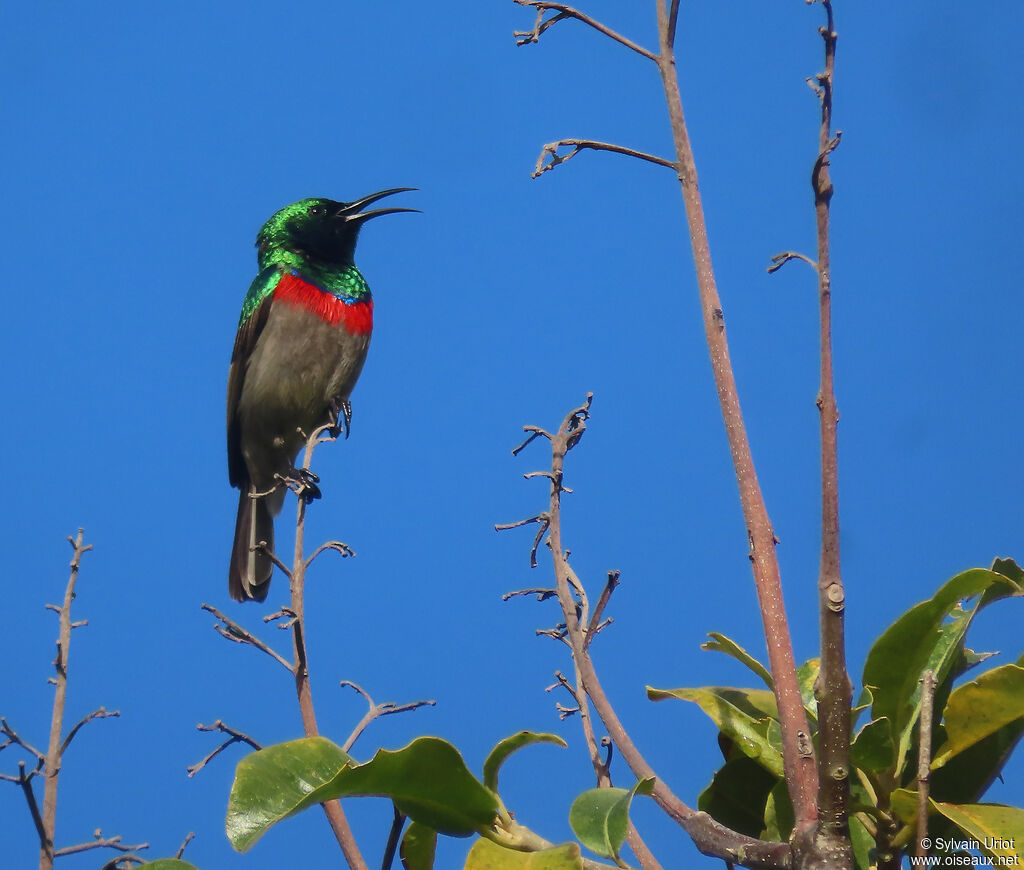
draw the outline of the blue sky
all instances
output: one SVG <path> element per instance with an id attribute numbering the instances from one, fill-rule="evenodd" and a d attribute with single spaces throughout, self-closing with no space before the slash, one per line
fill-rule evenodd
<path id="1" fill-rule="evenodd" d="M 199 604 L 213 603 L 256 630 L 264 610 L 228 602 L 226 572 L 237 495 L 227 484 L 223 426 L 225 381 L 238 310 L 255 268 L 254 233 L 276 208 L 307 195 L 351 199 L 388 186 L 418 186 L 402 200 L 425 213 L 377 220 L 364 231 L 357 258 L 376 295 L 376 327 L 369 360 L 355 393 L 353 438 L 317 455 L 326 498 L 310 510 L 309 541 L 340 537 L 359 552 L 355 560 L 318 562 L 308 588 L 312 671 L 322 731 L 342 741 L 364 708 L 337 680 L 356 680 L 381 700 L 437 699 L 438 707 L 377 722 L 355 747 L 358 758 L 429 732 L 454 740 L 476 770 L 493 742 L 522 728 L 563 733 L 570 749 L 538 748 L 509 765 L 502 781 L 516 816 L 552 840 L 568 838 L 567 805 L 592 779 L 577 722 L 559 722 L 544 688 L 568 662 L 562 647 L 533 635 L 556 620 L 553 603 L 500 602 L 502 592 L 550 581 L 549 568 L 528 569 L 529 530 L 496 534 L 492 527 L 542 510 L 546 488 L 520 475 L 546 465 L 541 446 L 512 459 L 523 423 L 552 426 L 590 390 L 596 394 L 591 427 L 568 467 L 565 538 L 580 573 L 596 591 L 608 568 L 623 572 L 597 662 L 630 730 L 677 793 L 693 803 L 719 761 L 712 728 L 695 707 L 646 703 L 642 687 L 746 683 L 740 667 L 698 649 L 708 630 L 723 631 L 760 655 L 763 649 L 736 492 L 707 362 L 678 187 L 668 169 L 590 153 L 534 182 L 528 177 L 542 143 L 570 135 L 609 140 L 668 156 L 671 142 L 654 67 L 581 27 L 562 23 L 537 46 L 516 49 L 510 31 L 532 27 L 533 14 L 508 2 L 355 4 L 302 0 L 298 3 L 65 4 L 47 1 L 8 8 L 0 37 L 7 326 L 0 353 L 9 423 L 0 430 L 9 493 L 0 510 L 5 629 L 0 635 L 0 712 L 30 741 L 46 744 L 55 620 L 42 606 L 62 596 L 69 535 L 81 524 L 96 549 L 86 557 L 74 614 L 90 623 L 73 636 L 68 724 L 101 704 L 123 715 L 87 726 L 64 761 L 58 821 L 59 845 L 88 840 L 96 827 L 167 856 L 194 829 L 186 857 L 202 868 L 283 866 L 299 843 L 309 867 L 338 866 L 329 831 L 317 813 L 279 827 L 244 858 L 232 852 L 222 830 L 235 750 L 189 781 L 183 771 L 216 745 L 194 725 L 220 718 L 267 744 L 301 733 L 290 677 L 262 655 L 223 642 Z M 845 137 L 833 161 L 836 382 L 841 413 L 841 503 L 851 671 L 856 679 L 871 638 L 954 573 L 1004 555 L 1024 559 L 1020 401 L 1021 111 L 1001 46 L 1024 22 L 1019 3 L 883 2 L 836 3 L 839 42 L 835 118 Z M 818 494 L 816 307 L 813 275 L 798 263 L 768 277 L 771 253 L 814 248 L 809 176 L 817 145 L 817 103 L 802 80 L 820 69 L 820 8 L 789 2 L 683 4 L 678 41 L 681 80 L 744 411 L 774 525 L 798 659 L 815 655 Z M 5 865 L 31 867 L 38 849 L 20 793 L 0 787 Z M 996 606 L 975 625 L 972 647 L 1020 655 L 1021 602 Z M 584 8 L 637 41 L 654 44 L 653 3 L 592 0 Z M 652 809 L 640 808 L 640 824 L 669 867 L 693 866 L 693 847 Z M 352 808 L 368 857 L 379 860 L 391 811 L 379 800 Z M 990 798 L 1022 804 L 1024 763 L 1017 757 Z M 64 859 L 63 868 L 99 866 L 97 854 Z M 287 585 L 277 576 L 269 604 L 283 604 Z M 259 628 L 284 651 L 288 638 Z"/>

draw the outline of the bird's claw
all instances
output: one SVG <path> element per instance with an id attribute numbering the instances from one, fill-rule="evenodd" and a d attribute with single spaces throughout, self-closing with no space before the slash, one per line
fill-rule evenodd
<path id="1" fill-rule="evenodd" d="M 322 497 L 322 493 L 318 484 L 320 480 L 319 476 L 310 470 L 295 468 L 288 475 L 280 477 L 282 483 L 290 489 L 296 496 L 307 504 Z"/>
<path id="2" fill-rule="evenodd" d="M 329 434 L 334 438 L 338 438 L 343 432 L 346 441 L 350 435 L 352 414 L 352 407 L 350 402 L 347 400 L 335 400 L 332 404 L 330 410 L 330 417 L 332 424 Z"/>

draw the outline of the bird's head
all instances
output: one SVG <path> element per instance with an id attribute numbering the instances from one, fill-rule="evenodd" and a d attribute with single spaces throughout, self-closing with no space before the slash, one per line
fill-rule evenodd
<path id="1" fill-rule="evenodd" d="M 416 188 L 394 188 L 374 193 L 352 202 L 341 202 L 323 198 L 305 198 L 278 210 L 263 226 L 258 234 L 256 243 L 262 268 L 284 255 L 291 255 L 305 261 L 328 266 L 352 265 L 359 229 L 369 219 L 387 214 L 419 211 L 407 208 L 384 208 L 367 211 L 363 209 L 385 197 Z"/>

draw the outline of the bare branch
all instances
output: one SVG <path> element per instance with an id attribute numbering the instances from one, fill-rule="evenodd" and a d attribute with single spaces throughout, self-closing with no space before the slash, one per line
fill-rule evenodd
<path id="1" fill-rule="evenodd" d="M 678 798 L 655 772 L 632 741 L 602 688 L 588 650 L 581 618 L 582 606 L 575 595 L 583 588 L 568 562 L 568 551 L 562 547 L 560 521 L 561 487 L 555 483 L 562 480 L 565 456 L 581 439 L 585 431 L 593 396 L 588 394 L 586 402 L 566 415 L 557 433 L 550 436 L 552 453 L 549 504 L 549 544 L 554 564 L 558 598 L 565 621 L 564 626 L 536 633 L 561 640 L 571 648 L 577 688 L 571 688 L 567 680 L 559 673 L 559 685 L 564 686 L 577 701 L 576 709 L 557 704 L 561 718 L 578 712 L 585 723 L 584 730 L 599 785 L 610 784 L 605 759 L 600 751 L 589 718 L 589 703 L 593 704 L 617 749 L 638 779 L 655 778 L 653 797 L 666 813 L 688 831 L 701 851 L 736 862 L 741 858 L 747 867 L 780 868 L 788 865 L 790 850 L 788 844 L 763 842 L 727 829 L 705 814 L 695 811 Z M 617 577 L 611 572 L 608 585 Z"/>
<path id="2" fill-rule="evenodd" d="M 120 835 L 108 838 L 104 838 L 100 829 L 96 829 L 93 841 L 61 848 L 54 852 L 54 858 L 101 848 L 108 848 L 124 853 L 140 851 L 149 848 L 149 843 L 134 845 L 122 844 Z"/>
<path id="3" fill-rule="evenodd" d="M 305 567 L 308 568 L 317 557 L 323 552 L 329 550 L 338 552 L 343 558 L 352 557 L 356 555 L 354 550 L 346 544 L 340 541 L 329 541 L 319 546 L 305 561 Z"/>
<path id="4" fill-rule="evenodd" d="M 678 164 L 660 157 L 623 146 L 591 140 L 574 138 L 560 140 L 544 145 L 530 178 L 535 178 L 569 160 L 583 150 L 591 150 L 606 151 L 631 157 L 678 171 Z M 557 152 L 559 148 L 572 146 L 570 153 L 561 155 Z"/>
<path id="5" fill-rule="evenodd" d="M 343 680 L 338 684 L 343 687 L 347 686 L 352 688 L 365 698 L 369 707 L 368 711 L 356 726 L 342 745 L 342 749 L 347 753 L 368 726 L 376 719 L 388 715 L 410 711 L 425 706 L 436 706 L 436 700 L 420 700 L 403 704 L 397 704 L 393 702 L 386 702 L 376 705 L 370 695 L 362 687 L 351 681 Z"/>
<path id="6" fill-rule="evenodd" d="M 795 259 L 801 260 L 808 264 L 817 272 L 818 268 L 818 264 L 805 255 L 792 251 L 787 251 L 771 256 L 772 265 L 766 268 L 768 273 L 773 273 L 779 270 L 789 261 Z"/>
<path id="7" fill-rule="evenodd" d="M 582 12 L 565 4 L 538 0 L 514 0 L 518 5 L 538 9 L 538 14 L 534 28 L 530 31 L 515 31 L 514 36 L 519 46 L 538 42 L 541 35 L 549 28 L 559 21 L 571 18 L 586 24 L 606 36 L 635 52 L 653 61 L 657 61 L 659 56 L 612 30 L 605 25 Z M 543 20 L 544 12 L 551 11 L 557 13 L 547 20 Z"/>
<path id="8" fill-rule="evenodd" d="M 107 712 L 104 707 L 100 707 L 99 709 L 83 717 L 70 731 L 65 738 L 60 747 L 58 755 L 62 758 L 69 745 L 80 729 L 87 723 L 95 719 L 119 717 L 121 712 L 117 711 Z"/>
<path id="9" fill-rule="evenodd" d="M 600 622 L 603 612 L 614 590 L 620 582 L 620 571 L 608 571 L 607 581 L 591 617 L 584 638 L 584 649 L 588 648 L 593 639 L 601 629 L 611 621 Z"/>
<path id="10" fill-rule="evenodd" d="M 529 588 L 506 593 L 502 597 L 502 601 L 507 601 L 514 597 L 530 595 L 536 595 L 538 601 L 543 601 L 557 596 L 557 590 L 548 588 Z"/>
<path id="11" fill-rule="evenodd" d="M 293 616 L 289 624 L 293 635 L 294 662 L 289 668 L 294 673 L 296 693 L 304 732 L 307 737 L 317 736 L 319 732 L 316 719 L 309 674 L 307 649 L 305 644 L 304 595 L 306 569 L 319 550 L 307 561 L 304 557 L 304 536 L 307 499 L 300 496 L 297 501 L 295 544 L 290 579 L 290 610 Z M 367 866 L 340 802 L 336 798 L 321 805 L 350 870 L 368 870 Z M 335 440 L 337 430 L 335 420 L 317 428 L 308 436 L 303 456 L 302 469 L 308 476 L 315 448 L 320 444 Z M 327 548 L 333 548 L 331 541 Z"/>
<path id="12" fill-rule="evenodd" d="M 195 832 L 190 831 L 185 838 L 178 850 L 175 857 L 181 860 L 186 848 L 195 837 Z"/>
<path id="13" fill-rule="evenodd" d="M 229 739 L 225 740 L 222 744 L 197 763 L 186 768 L 187 776 L 193 777 L 214 758 L 230 746 L 239 742 L 248 744 L 257 751 L 261 750 L 262 746 L 246 734 L 228 726 L 219 719 L 209 725 L 197 724 L 197 730 L 205 732 L 217 731 L 229 735 Z M 182 848 L 187 844 L 188 838 Z"/>
<path id="14" fill-rule="evenodd" d="M 0 717 L 0 732 L 8 738 L 0 747 L 0 751 L 11 745 L 18 745 L 34 756 L 40 761 L 45 761 L 46 755 L 22 739 L 11 727 L 5 718 Z M 18 781 L 16 777 L 14 781 Z"/>
<path id="15" fill-rule="evenodd" d="M 43 858 L 49 856 L 52 862 L 53 843 L 51 834 L 52 828 L 47 828 L 39 809 L 31 783 L 31 774 L 25 775 L 25 763 L 20 761 L 19 766 L 18 782 L 22 789 L 39 838 L 41 851 L 44 853 Z"/>
<path id="16" fill-rule="evenodd" d="M 407 817 L 399 811 L 398 807 L 394 805 L 394 817 L 381 864 L 382 870 L 390 870 L 393 864 L 395 854 L 397 850 L 402 830 Z"/>
<path id="17" fill-rule="evenodd" d="M 916 857 L 923 857 L 928 853 L 924 844 L 928 831 L 929 786 L 930 774 L 933 712 L 936 681 L 933 671 L 929 669 L 924 672 L 921 680 L 922 686 L 919 718 L 918 722 L 919 730 L 918 772 L 917 777 L 918 791 Z"/>
<path id="18" fill-rule="evenodd" d="M 260 639 L 224 615 L 216 608 L 211 605 L 204 603 L 200 607 L 213 615 L 224 624 L 215 624 L 214 628 L 224 638 L 236 643 L 251 645 L 265 653 L 277 661 L 290 672 L 294 673 L 294 666 Z"/>
<path id="19" fill-rule="evenodd" d="M 667 33 L 665 41 L 670 48 L 674 45 L 676 34 L 679 5 L 679 0 L 671 0 L 670 8 L 668 16 L 667 29 Z"/>

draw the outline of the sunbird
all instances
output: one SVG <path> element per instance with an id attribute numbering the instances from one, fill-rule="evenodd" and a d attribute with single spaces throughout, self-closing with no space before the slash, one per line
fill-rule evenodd
<path id="1" fill-rule="evenodd" d="M 329 423 L 348 434 L 351 421 L 350 396 L 365 362 L 373 326 L 373 301 L 369 286 L 353 260 L 359 231 L 368 220 L 384 215 L 417 210 L 404 208 L 363 209 L 383 198 L 415 188 L 392 188 L 350 202 L 308 197 L 281 208 L 261 228 L 256 239 L 259 271 L 244 298 L 232 354 L 227 386 L 227 439 L 229 480 L 240 492 L 234 540 L 229 569 L 229 591 L 234 601 L 265 600 L 274 564 L 267 553 L 274 545 L 273 517 L 281 511 L 287 486 L 302 490 L 310 481 L 294 468 L 296 457 L 312 430 Z"/>

